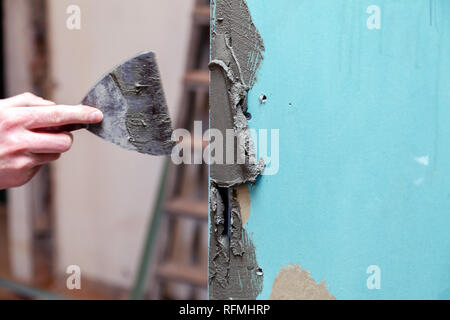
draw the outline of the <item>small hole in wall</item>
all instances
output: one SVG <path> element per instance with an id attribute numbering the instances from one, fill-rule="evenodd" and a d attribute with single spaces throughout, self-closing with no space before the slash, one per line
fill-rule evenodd
<path id="1" fill-rule="evenodd" d="M 267 96 L 265 94 L 261 94 L 259 98 L 261 104 L 262 102 L 262 104 L 266 103 L 267 99 Z"/>
<path id="2" fill-rule="evenodd" d="M 256 270 L 256 275 L 261 276 L 263 275 L 263 271 L 262 268 L 258 267 Z"/>
<path id="3" fill-rule="evenodd" d="M 291 107 L 294 105 L 291 103 L 288 104 L 290 108 Z"/>
<path id="4" fill-rule="evenodd" d="M 252 117 L 251 113 L 247 112 L 244 112 L 244 114 L 247 120 L 251 120 L 252 118 Z"/>

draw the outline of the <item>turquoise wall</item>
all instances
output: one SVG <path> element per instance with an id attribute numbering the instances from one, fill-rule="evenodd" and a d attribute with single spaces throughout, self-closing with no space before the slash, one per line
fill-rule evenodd
<path id="1" fill-rule="evenodd" d="M 276 275 L 288 263 L 300 264 L 317 281 L 325 280 L 330 292 L 338 299 L 450 299 L 450 0 L 281 0 L 273 1 L 247 0 L 254 21 L 264 40 L 266 51 L 256 84 L 249 94 L 250 128 L 255 129 L 280 129 L 280 166 L 277 175 L 261 177 L 256 185 L 251 187 L 251 216 L 246 227 L 254 241 L 258 261 L 264 272 L 264 289 L 258 298 L 268 298 Z M 375 264 L 381 268 L 381 289 L 368 290 L 366 268 Z M 381 8 L 381 29 L 369 30 L 365 24 L 370 15 L 365 11 L 372 4 Z M 258 97 L 264 92 L 269 100 L 261 105 Z"/>

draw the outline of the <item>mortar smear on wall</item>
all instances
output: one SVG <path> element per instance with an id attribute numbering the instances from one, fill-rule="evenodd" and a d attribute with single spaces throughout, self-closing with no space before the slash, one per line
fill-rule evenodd
<path id="1" fill-rule="evenodd" d="M 211 299 L 255 299 L 262 292 L 263 272 L 259 267 L 256 258 L 255 249 L 252 242 L 243 226 L 243 221 L 237 188 L 243 187 L 248 183 L 254 183 L 264 169 L 264 161 L 256 159 L 253 142 L 250 136 L 246 115 L 247 109 L 247 92 L 255 83 L 257 70 L 263 58 L 264 45 L 260 35 L 253 23 L 246 2 L 242 0 L 212 0 L 213 15 L 211 43 L 212 47 L 210 68 L 211 76 L 210 102 L 211 106 L 211 128 L 220 130 L 224 137 L 230 128 L 237 138 L 237 143 L 232 150 L 223 150 L 223 154 L 234 154 L 245 161 L 228 164 L 212 164 L 210 172 L 211 181 L 210 188 L 210 215 L 211 221 L 209 267 L 209 293 Z M 247 220 L 249 216 L 248 208 L 242 208 L 246 213 L 244 219 Z"/>
<path id="2" fill-rule="evenodd" d="M 264 168 L 264 161 L 256 159 L 253 142 L 251 138 L 245 113 L 247 109 L 247 92 L 255 83 L 257 70 L 263 57 L 264 46 L 261 37 L 253 23 L 246 3 L 242 0 L 217 0 L 215 6 L 215 18 L 213 22 L 214 27 L 211 39 L 212 43 L 210 68 L 211 72 L 211 88 L 210 92 L 211 114 L 211 127 L 220 130 L 225 138 L 227 130 L 233 132 L 237 139 L 237 143 L 227 150 L 224 145 L 223 154 L 227 155 L 231 154 L 239 160 L 229 164 L 212 164 L 211 169 L 211 179 L 220 187 L 231 187 L 249 182 L 255 183 L 257 178 L 262 172 Z"/>
<path id="3" fill-rule="evenodd" d="M 261 292 L 263 287 L 263 271 L 259 268 L 256 257 L 254 246 L 242 224 L 240 206 L 237 200 L 236 190 L 232 188 L 230 199 L 230 216 L 229 235 L 227 232 L 225 221 L 225 205 L 218 188 L 212 182 L 211 186 L 210 199 L 211 220 L 212 222 L 210 238 L 209 284 L 209 290 L 210 298 L 215 300 L 242 299 L 256 299 Z"/>

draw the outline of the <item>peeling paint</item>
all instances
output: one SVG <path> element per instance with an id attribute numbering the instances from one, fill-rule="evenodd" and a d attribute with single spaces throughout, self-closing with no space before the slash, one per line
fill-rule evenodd
<path id="1" fill-rule="evenodd" d="M 291 264 L 282 268 L 276 277 L 273 284 L 272 290 L 269 300 L 334 300 L 336 299 L 329 291 L 324 281 L 317 283 L 310 277 L 310 272 L 301 268 L 299 264 L 295 265 Z"/>

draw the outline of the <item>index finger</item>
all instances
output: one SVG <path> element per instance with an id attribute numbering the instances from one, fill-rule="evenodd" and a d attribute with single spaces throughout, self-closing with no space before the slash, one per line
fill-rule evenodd
<path id="1" fill-rule="evenodd" d="M 43 99 L 43 98 L 27 92 L 19 95 L 4 99 L 0 100 L 0 104 L 1 106 L 10 107 L 15 107 L 36 106 L 42 106 L 55 105 L 55 103 L 51 101 Z"/>
<path id="2" fill-rule="evenodd" d="M 25 125 L 28 129 L 36 129 L 48 127 L 62 126 L 72 124 L 91 124 L 101 122 L 103 118 L 103 115 L 101 111 L 92 107 L 80 105 L 76 106 L 62 105 L 56 105 L 54 106 L 49 106 L 41 107 L 37 106 L 33 107 L 22 108 L 22 112 L 24 113 Z"/>

